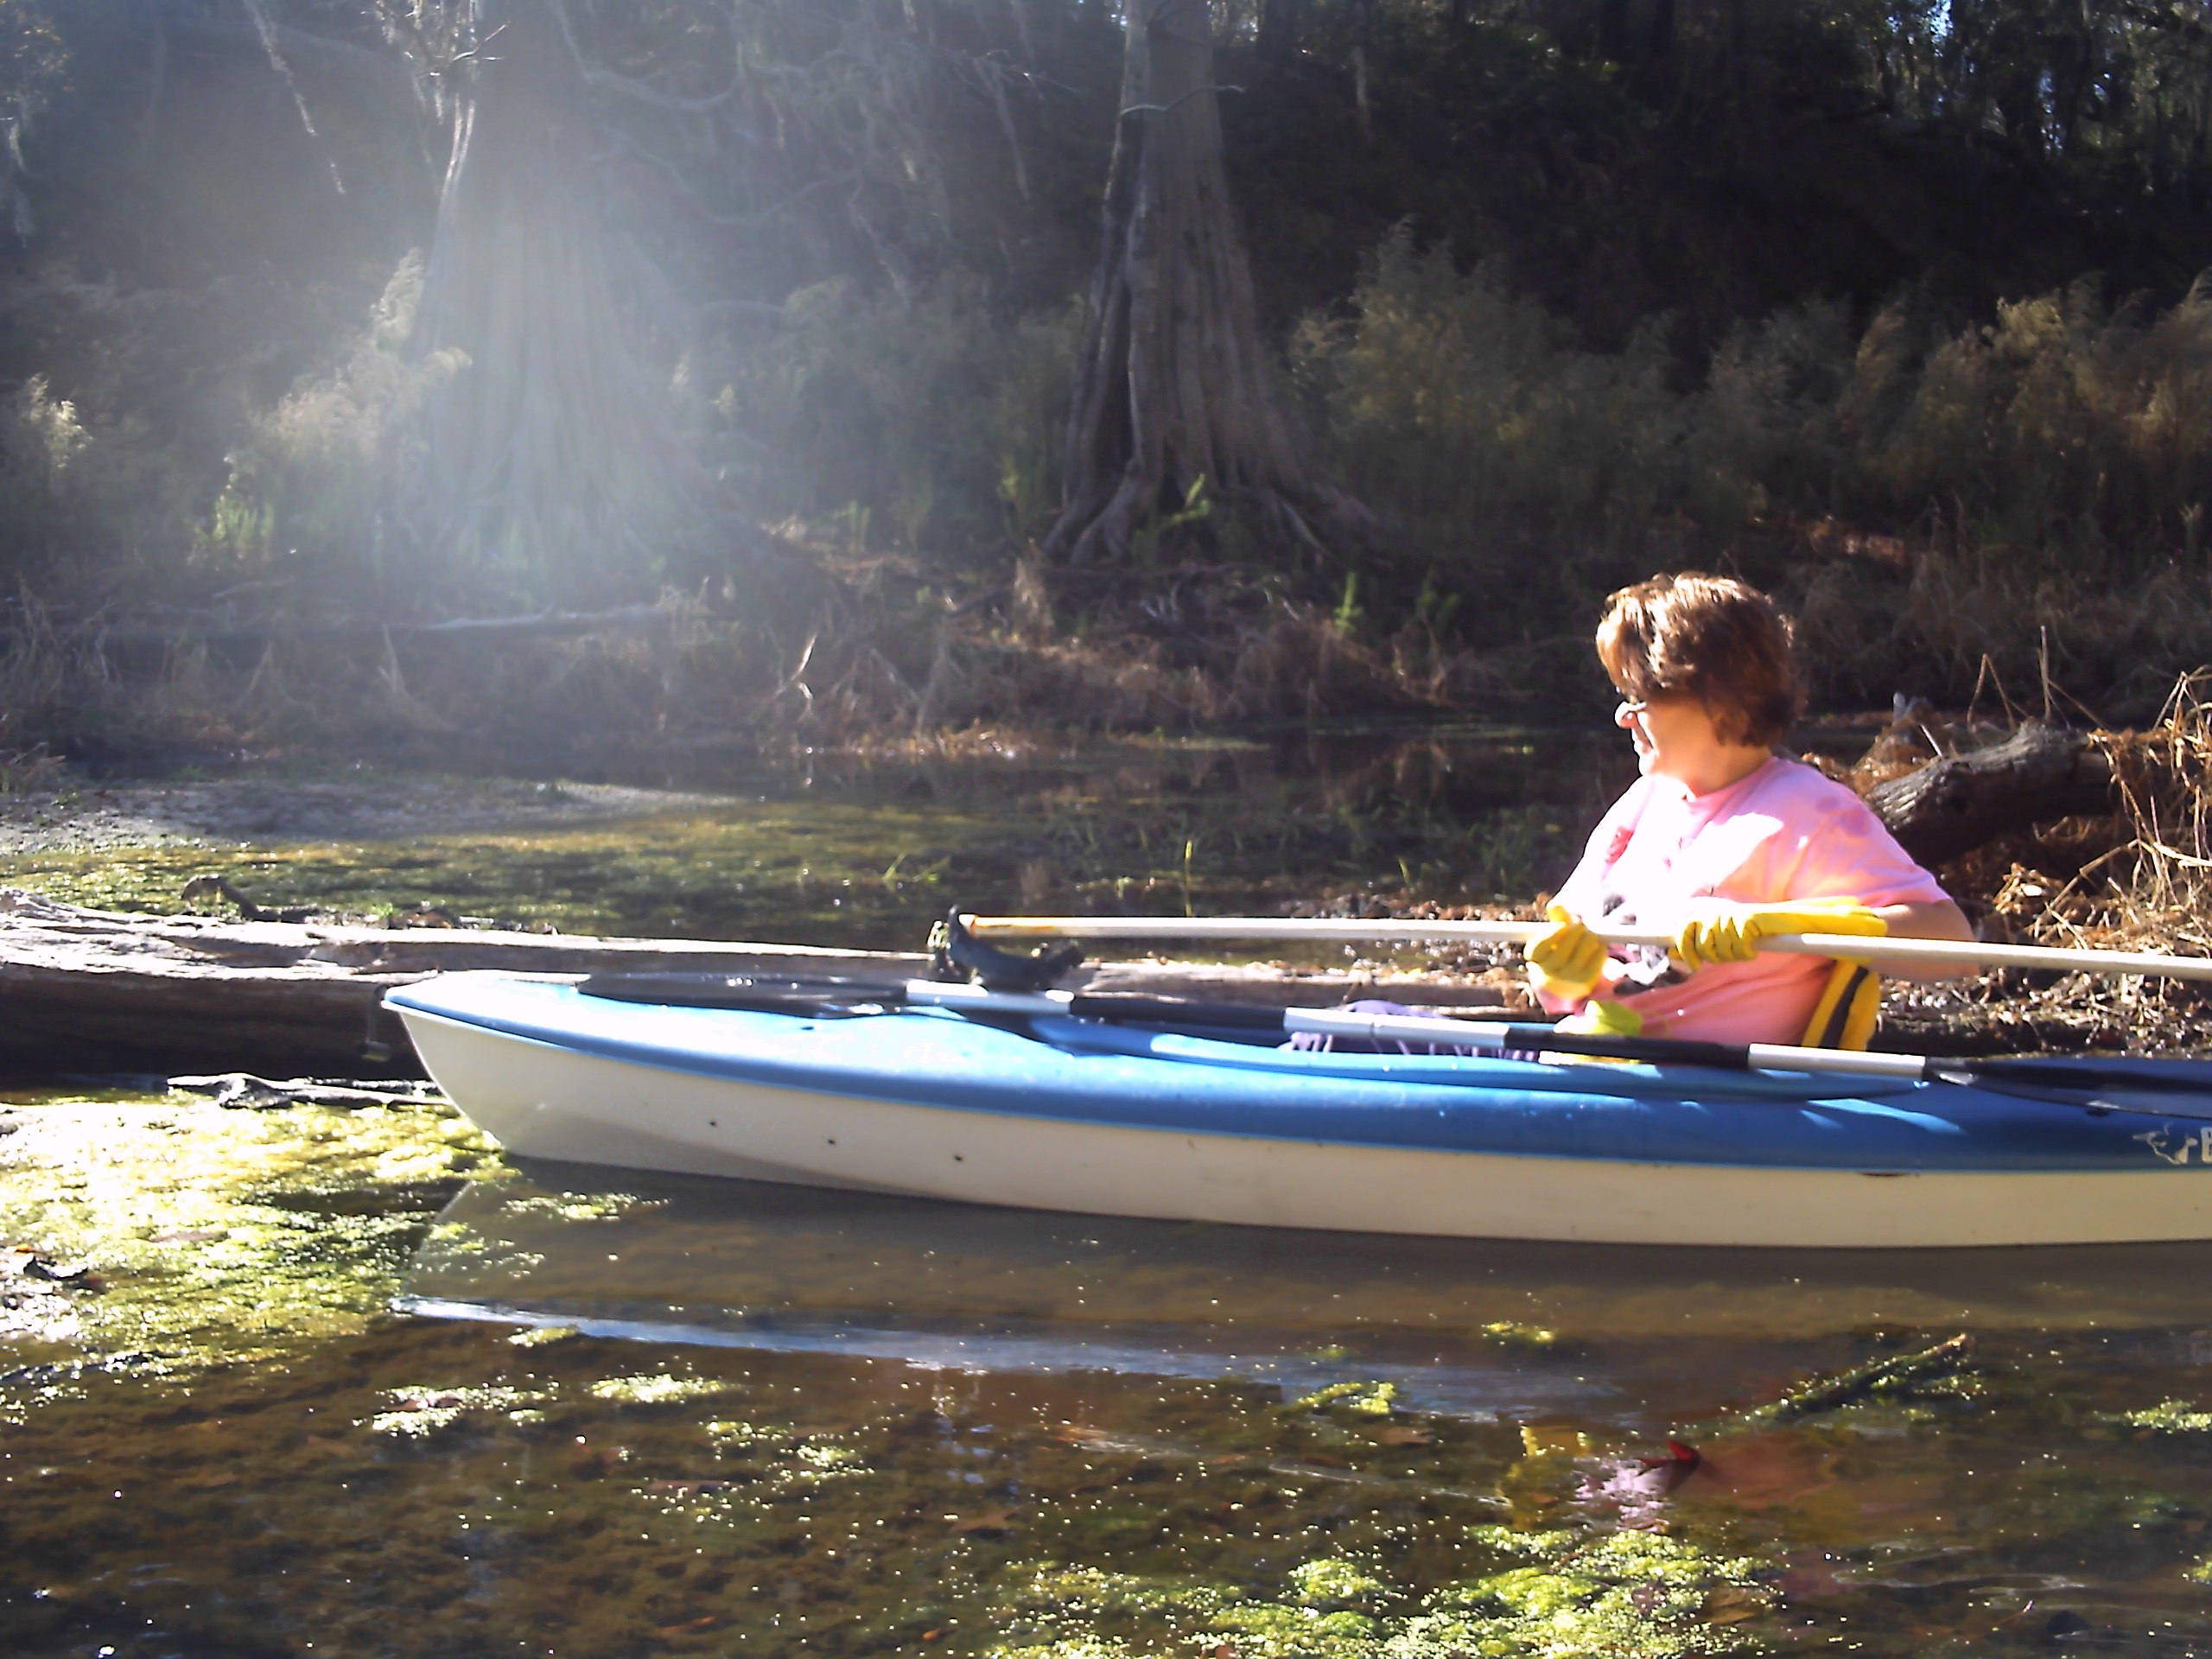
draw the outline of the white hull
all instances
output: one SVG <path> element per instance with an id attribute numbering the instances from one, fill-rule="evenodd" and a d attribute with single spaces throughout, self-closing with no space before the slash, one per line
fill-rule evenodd
<path id="1" fill-rule="evenodd" d="M 2068 1244 L 2196 1239 L 2212 1233 L 2212 1167 L 2198 1180 L 2180 1170 L 1887 1173 L 1631 1161 L 1403 1149 L 1156 1129 L 918 1105 L 776 1087 L 625 1063 L 403 1008 L 415 1045 L 435 1079 L 474 1122 L 518 1155 L 1076 1212 L 1333 1230 L 1618 1243 L 1855 1248 Z"/>

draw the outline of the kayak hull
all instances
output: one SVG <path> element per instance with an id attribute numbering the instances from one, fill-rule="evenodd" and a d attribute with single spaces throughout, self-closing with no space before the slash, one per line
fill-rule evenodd
<path id="1" fill-rule="evenodd" d="M 1242 1090 L 1276 1111 L 1319 1084 L 1346 1097 L 1371 1096 L 1377 1136 L 1482 1109 L 1489 1096 L 1435 1083 L 1452 1063 L 1429 1061 L 1414 1084 L 1295 1068 L 1262 1054 L 1244 1073 L 1219 1055 L 1192 1081 L 1192 1060 L 1077 1053 L 1036 1038 L 907 1016 L 830 1023 L 713 1011 L 593 1007 L 566 988 L 528 987 L 529 1003 L 479 984 L 454 993 L 456 976 L 397 992 L 392 1000 L 429 1071 L 467 1116 L 518 1155 L 1095 1214 L 1351 1231 L 1643 1244 L 1876 1248 L 2150 1242 L 2212 1236 L 2212 1169 L 2189 1157 L 2199 1145 L 2196 1125 L 2016 1102 L 2013 1140 L 2031 1147 L 2009 1167 L 1977 1166 L 1928 1116 L 1878 1102 L 1757 1102 L 1745 1121 L 1764 1125 L 1783 1113 L 1878 1123 L 1879 1159 L 1788 1162 L 1601 1155 L 1586 1133 L 1555 1151 L 1483 1146 L 1479 1123 L 1454 1145 L 1367 1143 L 1346 1138 L 1340 1111 L 1330 1134 L 1296 1135 L 1201 1101 L 1174 1121 L 1116 1121 L 1114 1108 L 1070 1109 L 1077 1081 L 1020 1110 L 976 1076 L 970 1090 L 925 1076 L 931 1043 L 960 1042 L 955 1058 L 998 1055 L 1112 1091 L 1161 1068 L 1160 1086 Z M 838 1075 L 827 1064 L 797 1065 L 790 1051 L 818 1041 L 839 1052 L 889 1040 L 900 1020 L 911 1027 L 912 1076 Z M 1627 1100 L 1637 1121 L 1677 1109 L 1713 1115 L 1714 1108 L 1661 1096 Z M 1548 1106 L 1562 1125 L 1618 1103 L 1560 1093 Z M 1897 1155 L 1897 1122 L 1943 1152 L 1916 1162 Z M 2049 1137 L 2089 1131 L 2070 1167 Z"/>

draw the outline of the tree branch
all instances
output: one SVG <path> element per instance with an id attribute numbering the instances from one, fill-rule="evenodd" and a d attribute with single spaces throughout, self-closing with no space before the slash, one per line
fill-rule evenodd
<path id="1" fill-rule="evenodd" d="M 1208 85 L 1195 88 L 1165 105 L 1145 104 L 1128 106 L 1118 111 L 1117 119 L 1141 113 L 1166 113 L 1193 99 L 1210 93 L 1241 93 L 1247 90 L 1241 86 L 1230 85 Z"/>

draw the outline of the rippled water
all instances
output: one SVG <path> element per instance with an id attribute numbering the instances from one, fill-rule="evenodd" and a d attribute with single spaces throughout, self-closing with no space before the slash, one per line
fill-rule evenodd
<path id="1" fill-rule="evenodd" d="M 1789 1653 L 2181 1655 L 2212 1649 L 2212 1250 L 2194 1247 L 1902 1255 L 1675 1251 L 1344 1236 L 1062 1217 L 511 1161 L 435 1103 L 229 1112 L 198 1097 L 43 1090 L 0 1108 L 0 1654 L 35 1656 L 937 1654 L 1352 1659 Z M 1182 786 L 1145 773 L 1151 806 L 1092 782 L 1065 845 L 1116 811 L 1151 836 L 1222 787 L 1198 762 Z M 1014 791 L 998 819 L 947 785 L 929 810 L 970 813 L 1014 897 L 1035 795 Z M 1252 759 L 1253 797 L 1319 824 L 1333 783 Z M 1294 863 L 1199 866 L 1194 874 L 1292 897 Z M 1404 880 L 1395 859 L 1346 852 L 1327 882 Z M 1440 847 L 1482 810 L 1453 806 L 1390 844 Z M 787 913 L 785 934 L 846 937 L 835 907 Z M 823 818 L 868 811 L 875 779 L 838 784 Z M 888 900 L 867 925 L 908 925 Z"/>

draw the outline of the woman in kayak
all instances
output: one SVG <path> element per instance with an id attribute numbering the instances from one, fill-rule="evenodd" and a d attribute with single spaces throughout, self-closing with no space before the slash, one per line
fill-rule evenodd
<path id="1" fill-rule="evenodd" d="M 1686 1039 L 1864 1047 L 1878 1010 L 1878 985 L 1865 964 L 1757 951 L 1762 936 L 1808 931 L 1969 940 L 1973 932 L 1955 903 L 1908 856 L 1856 793 L 1776 750 L 1803 705 L 1787 624 L 1766 595 L 1733 579 L 1688 574 L 1657 577 L 1613 594 L 1596 635 L 1597 652 L 1622 699 L 1614 718 L 1635 745 L 1642 776 L 1604 817 L 1548 913 L 1554 925 L 1527 950 L 1532 986 L 1543 1006 L 1580 1028 Z M 1667 931 L 1672 949 L 1606 946 L 1591 927 Z"/>

